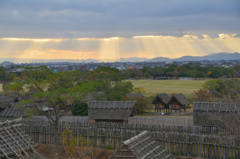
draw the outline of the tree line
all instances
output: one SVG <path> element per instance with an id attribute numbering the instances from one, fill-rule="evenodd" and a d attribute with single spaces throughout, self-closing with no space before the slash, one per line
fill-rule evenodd
<path id="1" fill-rule="evenodd" d="M 221 67 L 208 66 L 202 67 L 198 65 L 185 65 L 179 66 L 172 64 L 166 67 L 158 67 L 152 68 L 148 67 L 144 67 L 141 69 L 129 69 L 123 70 L 123 75 L 125 79 L 132 78 L 136 79 L 143 78 L 156 78 L 154 79 L 161 78 L 165 78 L 163 77 L 170 78 L 178 78 L 182 77 L 197 78 L 218 78 L 223 77 L 230 78 L 234 77 L 235 73 L 235 70 L 239 69 L 238 68 L 238 66 L 231 67 L 227 68 Z"/>
<path id="2" fill-rule="evenodd" d="M 109 70 L 108 75 L 109 73 L 108 78 L 115 79 L 113 80 L 132 79 L 136 79 L 151 78 L 155 79 L 168 78 L 178 78 L 182 77 L 195 78 L 221 78 L 219 77 L 231 78 L 236 77 L 236 73 L 234 73 L 240 69 L 240 65 L 232 66 L 234 67 L 228 67 L 228 68 L 217 66 L 219 67 L 211 66 L 205 66 L 203 67 L 197 64 L 193 65 L 194 64 L 188 64 L 179 66 L 175 64 L 170 64 L 163 67 L 153 67 L 155 68 L 147 67 L 139 68 L 139 69 L 132 67 L 122 70 L 118 70 L 115 68 L 105 67 L 101 67 L 97 69 L 92 71 L 84 70 L 78 70 L 74 71 L 78 77 L 85 75 L 90 77 L 88 78 L 95 78 L 92 76 L 96 76 L 96 73 L 100 70 L 104 71 L 108 69 Z M 23 76 L 23 72 L 8 72 L 6 68 L 0 67 L 0 82 L 14 81 L 14 78 L 19 77 L 21 78 Z M 103 77 L 107 75 L 101 74 L 97 76 L 99 77 L 102 76 Z M 119 74 L 120 76 L 117 75 Z"/>

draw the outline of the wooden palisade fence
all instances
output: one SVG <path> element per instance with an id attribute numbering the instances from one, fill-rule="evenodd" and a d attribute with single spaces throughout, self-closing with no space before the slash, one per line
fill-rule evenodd
<path id="1" fill-rule="evenodd" d="M 204 129 L 201 127 L 193 127 L 195 126 L 187 127 L 146 125 L 118 124 L 103 123 L 77 122 L 62 122 L 59 126 L 59 130 L 60 132 L 68 127 L 73 131 L 73 135 L 82 135 L 83 139 L 89 141 L 94 147 L 107 148 L 111 148 L 115 149 L 120 148 L 122 142 L 136 135 L 145 130 L 150 131 L 154 139 L 158 141 L 164 148 L 168 149 L 169 153 L 176 155 L 193 156 L 199 156 L 205 158 L 236 159 L 240 159 L 240 142 L 239 138 L 231 136 L 222 136 L 220 135 L 222 132 L 216 129 Z M 35 143 L 48 144 L 53 144 L 54 140 L 53 133 L 54 129 L 46 123 L 32 122 L 23 122 L 22 127 L 25 132 L 30 135 Z"/>

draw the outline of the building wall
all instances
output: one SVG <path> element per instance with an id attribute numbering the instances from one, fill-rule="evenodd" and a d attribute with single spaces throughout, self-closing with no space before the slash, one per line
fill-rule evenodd
<path id="1" fill-rule="evenodd" d="M 100 119 L 96 119 L 95 122 L 106 122 L 119 123 L 123 123 L 128 121 L 120 120 L 114 120 Z"/>
<path id="2" fill-rule="evenodd" d="M 177 110 L 185 108 L 186 107 L 182 105 L 175 99 L 173 99 L 170 103 L 170 109 Z"/>
<path id="3" fill-rule="evenodd" d="M 155 104 L 155 109 L 165 109 L 166 106 L 163 102 L 159 100 L 160 101 L 156 101 L 158 102 Z"/>

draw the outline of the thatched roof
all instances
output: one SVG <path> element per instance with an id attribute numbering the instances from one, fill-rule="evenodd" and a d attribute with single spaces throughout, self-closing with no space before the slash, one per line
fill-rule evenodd
<path id="1" fill-rule="evenodd" d="M 215 102 L 194 102 L 193 109 L 193 111 L 197 111 L 210 112 L 225 112 L 240 111 L 240 104 L 236 103 L 231 103 Z"/>
<path id="2" fill-rule="evenodd" d="M 189 102 L 185 96 L 183 94 L 179 93 L 180 94 L 175 94 L 173 95 L 171 100 L 174 99 L 176 99 L 180 104 L 184 105 L 188 105 L 189 103 Z"/>
<path id="3" fill-rule="evenodd" d="M 89 118 L 87 117 L 89 116 L 64 116 L 60 118 L 60 122 L 90 122 Z M 32 115 L 32 118 L 36 120 L 43 121 L 47 122 L 48 121 L 50 120 L 44 115 Z M 54 115 L 53 117 L 52 115 L 51 117 L 55 119 Z"/>
<path id="4" fill-rule="evenodd" d="M 0 96 L 0 103 L 9 102 L 11 102 L 12 99 L 10 97 L 6 96 Z"/>
<path id="5" fill-rule="evenodd" d="M 35 101 L 34 104 L 26 103 L 25 104 L 19 103 L 10 103 L 10 106 L 13 107 L 20 108 L 33 107 L 37 107 L 39 111 L 52 111 L 53 109 L 53 108 L 46 106 L 45 107 L 45 102 L 43 101 Z"/>
<path id="6" fill-rule="evenodd" d="M 156 104 L 158 100 L 159 101 L 160 100 L 161 101 L 165 104 L 168 104 L 171 98 L 167 95 L 169 94 L 163 93 L 161 93 L 157 95 L 152 102 L 152 104 Z"/>
<path id="7" fill-rule="evenodd" d="M 14 94 L 10 94 L 6 95 L 1 95 L 0 98 L 0 107 L 5 108 L 3 107 L 7 107 L 11 104 L 9 103 L 14 103 L 15 101 L 15 103 L 20 101 L 21 99 L 22 101 L 22 97 L 18 95 Z"/>
<path id="8" fill-rule="evenodd" d="M 17 123 L 21 120 L 17 119 L 17 120 L 2 122 L 0 122 L 0 158 L 21 158 L 25 156 L 29 156 L 29 158 L 33 158 L 35 156 L 36 159 L 44 158 L 38 154 L 34 149 L 33 146 L 29 140 L 30 139 L 25 132 L 23 132 L 21 128 L 21 124 L 19 124 Z M 35 155 L 33 157 L 33 153 L 34 151 Z M 31 150 L 30 152 L 28 151 Z"/>
<path id="9" fill-rule="evenodd" d="M 109 159 L 153 159 L 167 159 L 171 158 L 171 155 L 163 148 L 154 140 L 152 138 L 148 132 L 146 130 L 138 135 L 127 140 L 123 142 L 123 146 L 119 149 L 111 156 L 110 155 Z"/>
<path id="10" fill-rule="evenodd" d="M 3 107 L 8 107 L 10 103 L 11 101 L 12 103 L 12 99 L 10 97 L 6 96 L 0 96 L 0 107 L 5 108 Z"/>
<path id="11" fill-rule="evenodd" d="M 19 117 L 24 116 L 24 109 L 22 108 L 8 107 L 7 107 L 1 112 L 0 113 L 0 118 L 16 117 Z"/>
<path id="12" fill-rule="evenodd" d="M 140 93 L 129 93 L 125 95 L 128 97 L 135 98 L 139 98 L 144 97 L 142 93 L 138 92 Z"/>
<path id="13" fill-rule="evenodd" d="M 90 120 L 94 120 L 98 119 L 105 120 L 126 120 L 133 114 L 134 110 L 135 106 L 134 108 L 135 101 L 91 101 L 93 102 L 88 102 L 88 116 Z"/>
<path id="14" fill-rule="evenodd" d="M 95 92 L 91 93 L 88 93 L 86 97 L 87 98 L 82 99 L 84 100 L 82 101 L 86 103 L 92 101 L 97 101 L 97 99 L 102 99 L 104 96 L 104 92 Z"/>

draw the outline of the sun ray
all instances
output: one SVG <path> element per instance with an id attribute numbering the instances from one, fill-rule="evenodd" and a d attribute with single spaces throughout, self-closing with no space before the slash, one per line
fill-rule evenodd
<path id="1" fill-rule="evenodd" d="M 139 57 L 151 58 L 158 57 L 163 57 L 176 58 L 187 55 L 196 56 L 203 56 L 211 53 L 228 52 L 232 53 L 235 52 L 240 52 L 240 37 L 237 37 L 236 34 L 226 34 L 220 33 L 218 38 L 213 38 L 205 34 L 200 38 L 192 34 L 188 34 L 180 37 L 170 36 L 161 36 L 163 35 L 155 36 L 151 35 L 145 36 L 136 36 L 129 38 L 116 37 L 104 38 L 87 38 L 65 39 L 51 39 L 47 38 L 43 39 L 32 38 L 34 39 L 26 38 L 0 38 L 0 54 L 1 58 L 30 58 L 35 59 L 54 58 L 83 59 L 89 58 L 100 59 L 107 61 L 113 61 L 120 58 Z"/>

